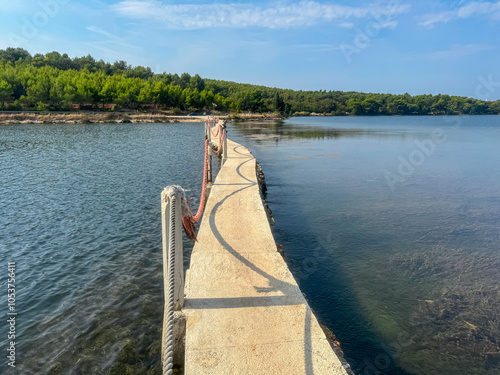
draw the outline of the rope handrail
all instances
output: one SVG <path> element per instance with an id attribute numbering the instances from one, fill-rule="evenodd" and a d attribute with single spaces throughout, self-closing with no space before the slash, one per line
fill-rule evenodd
<path id="1" fill-rule="evenodd" d="M 204 209 L 206 198 L 206 190 L 208 170 L 208 140 L 205 140 L 205 152 L 204 167 L 202 189 L 202 193 L 197 213 L 195 216 L 189 215 L 183 216 L 182 220 L 185 231 L 188 237 L 193 241 L 197 241 L 197 233 L 195 225 L 201 218 Z"/>
<path id="2" fill-rule="evenodd" d="M 216 128 L 216 130 L 217 130 L 215 134 L 212 131 L 213 128 L 210 126 L 210 122 L 209 125 L 211 133 L 213 137 L 217 137 L 219 134 L 220 128 L 221 128 L 219 124 Z"/>
<path id="3" fill-rule="evenodd" d="M 202 190 L 202 194 L 199 205 L 196 215 L 190 218 L 191 223 L 197 223 L 200 219 L 202 215 L 205 203 L 206 193 L 207 176 L 208 166 L 208 140 L 205 140 L 205 151 L 204 166 Z"/>
<path id="4" fill-rule="evenodd" d="M 223 148 L 224 140 L 226 136 L 226 131 L 227 130 L 223 129 L 222 134 L 221 141 L 219 145 L 217 150 L 212 150 L 213 153 L 217 155 L 219 155 L 221 152 Z"/>
<path id="5" fill-rule="evenodd" d="M 188 203 L 192 198 L 188 201 L 185 196 L 185 191 L 180 186 L 172 185 L 167 187 L 162 193 L 162 225 L 164 273 L 165 304 L 162 343 L 162 375 L 173 375 L 174 355 L 179 349 L 174 343 L 174 325 L 179 324 L 176 320 L 175 310 L 181 310 L 184 303 L 184 285 L 182 233 L 179 229 L 181 222 L 188 237 L 197 242 L 197 233 L 195 224 L 201 219 L 205 207 L 209 172 L 211 168 L 211 155 L 208 150 L 212 148 L 209 136 L 213 133 L 209 119 L 205 124 L 210 128 L 205 131 L 205 150 L 202 192 L 197 213 L 194 216 Z M 227 157 L 227 131 L 218 118 L 213 118 L 214 122 L 217 126 L 217 133 L 220 137 L 220 142 L 216 154 L 223 152 L 223 164 Z"/>
<path id="6" fill-rule="evenodd" d="M 197 241 L 197 231 L 195 225 L 201 218 L 202 216 L 206 200 L 206 187 L 208 179 L 208 150 L 209 142 L 207 138 L 205 141 L 205 148 L 204 169 L 203 176 L 202 193 L 200 201 L 196 215 L 191 215 L 183 216 L 182 220 L 185 231 L 188 237 L 193 241 Z M 222 127 L 218 122 L 217 124 L 217 135 L 221 130 L 221 138 L 220 143 L 216 151 L 212 150 L 213 154 L 219 155 L 224 148 L 224 141 L 226 140 L 227 134 L 226 129 Z M 211 134 L 213 135 L 212 128 L 210 125 L 210 119 L 206 124 L 210 129 Z"/>
<path id="7" fill-rule="evenodd" d="M 174 326 L 174 299 L 175 277 L 175 257 L 176 241 L 175 237 L 176 205 L 176 198 L 174 194 L 171 198 L 170 211 L 169 213 L 170 217 L 169 223 L 170 229 L 170 234 L 168 242 L 168 282 L 167 297 L 165 302 L 164 323 L 164 327 L 162 349 L 162 362 L 163 375 L 173 375 L 173 366 L 174 338 L 173 334 Z"/>

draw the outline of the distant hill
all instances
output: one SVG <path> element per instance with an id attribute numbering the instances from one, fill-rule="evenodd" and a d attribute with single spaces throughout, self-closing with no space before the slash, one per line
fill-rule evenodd
<path id="1" fill-rule="evenodd" d="M 162 73 L 156 75 L 149 67 L 131 66 L 124 61 L 117 61 L 112 64 L 102 60 L 96 61 L 91 55 L 71 58 L 67 55 L 54 52 L 33 55 L 21 48 L 9 48 L 0 51 L 0 110 L 68 110 L 89 109 L 100 110 L 131 109 L 151 110 L 156 109 L 169 109 L 174 111 L 214 110 L 229 112 L 278 112 L 286 116 L 297 114 L 307 115 L 312 113 L 330 115 L 419 115 L 500 114 L 500 101 L 483 101 L 471 98 L 445 95 L 400 95 L 334 91 L 299 91 L 208 79 L 203 79 L 199 75 Z"/>

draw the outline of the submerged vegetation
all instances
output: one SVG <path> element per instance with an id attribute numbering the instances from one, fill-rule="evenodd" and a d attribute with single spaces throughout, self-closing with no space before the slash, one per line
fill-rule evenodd
<path id="1" fill-rule="evenodd" d="M 111 64 L 102 60 L 97 61 L 91 56 L 71 58 L 66 54 L 56 52 L 32 55 L 22 48 L 9 48 L 0 51 L 0 110 L 74 110 L 85 109 L 113 111 L 119 109 L 151 110 L 168 109 L 174 112 L 201 110 L 215 110 L 229 112 L 277 112 L 283 115 L 307 115 L 312 114 L 345 115 L 421 115 L 500 114 L 500 101 L 487 102 L 471 98 L 445 95 L 400 95 L 334 91 L 299 91 L 208 79 L 203 79 L 198 75 L 161 73 L 156 75 L 149 67 L 131 66 L 124 61 L 117 61 Z"/>
<path id="2" fill-rule="evenodd" d="M 429 299 L 423 299 L 414 311 L 409 327 L 408 338 L 400 359 L 403 365 L 408 368 L 420 364 L 420 370 L 428 374 L 439 374 L 438 369 L 448 368 L 451 373 L 462 373 L 465 367 L 469 374 L 497 374 L 500 363 L 500 287 L 497 282 L 500 260 L 497 255 L 482 252 L 470 253 L 464 250 L 437 247 L 423 252 L 395 255 L 390 262 L 401 276 L 416 284 L 421 284 L 425 279 L 425 284 L 432 285 L 433 292 L 429 293 Z M 481 364 L 481 367 L 472 368 L 471 363 Z"/>
<path id="3" fill-rule="evenodd" d="M 363 269 L 353 284 L 361 302 L 360 307 L 374 331 L 387 346 L 379 352 L 384 352 L 393 366 L 405 370 L 399 374 L 413 374 L 438 375 L 442 374 L 471 375 L 497 375 L 500 364 L 500 287 L 498 283 L 498 270 L 500 266 L 500 256 L 494 252 L 487 252 L 483 250 L 471 251 L 465 248 L 443 245 L 431 245 L 409 251 L 398 251 L 390 255 L 379 253 L 369 261 L 361 257 L 354 267 Z M 366 287 L 366 282 L 372 283 Z"/>

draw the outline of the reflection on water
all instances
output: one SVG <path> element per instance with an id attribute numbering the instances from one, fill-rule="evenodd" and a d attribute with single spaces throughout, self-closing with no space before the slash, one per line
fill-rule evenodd
<path id="1" fill-rule="evenodd" d="M 266 142 L 272 140 L 277 143 L 282 140 L 297 139 L 331 139 L 352 137 L 389 138 L 399 138 L 404 139 L 408 132 L 419 133 L 417 129 L 410 130 L 406 129 L 383 129 L 332 127 L 328 127 L 316 126 L 305 123 L 292 123 L 280 120 L 262 122 L 258 121 L 246 122 L 237 122 L 233 125 L 247 137 L 253 140 Z"/>
<path id="2" fill-rule="evenodd" d="M 500 155 L 500 118 L 496 116 L 451 118 L 434 117 L 320 118 L 296 118 L 274 124 L 236 123 L 230 127 L 229 137 L 249 147 L 263 167 L 268 187 L 267 198 L 276 222 L 274 231 L 277 241 L 283 244 L 289 265 L 321 322 L 325 323 L 338 337 L 347 358 L 357 374 L 500 374 L 500 290 L 498 284 L 500 264 L 500 173 L 497 166 Z M 396 174 L 402 159 L 408 160 L 421 141 L 430 139 L 437 128 L 444 133 L 444 140 L 392 189 L 384 175 L 386 171 Z"/>

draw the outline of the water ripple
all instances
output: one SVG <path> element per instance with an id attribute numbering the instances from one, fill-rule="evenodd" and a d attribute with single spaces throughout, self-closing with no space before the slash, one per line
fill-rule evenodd
<path id="1" fill-rule="evenodd" d="M 0 127 L 0 262 L 15 261 L 17 269 L 17 311 L 21 313 L 17 327 L 18 373 L 57 374 L 159 373 L 163 303 L 160 204 L 160 192 L 168 184 L 181 184 L 195 196 L 200 194 L 203 150 L 203 124 L 106 125 L 21 125 Z M 0 372 L 12 373 L 2 361 Z M 6 337 L 6 325 L 1 325 L 0 336 Z M 2 295 L 0 305 L 6 307 L 6 298 Z M 187 241 L 184 246 L 189 251 L 192 245 Z"/>

